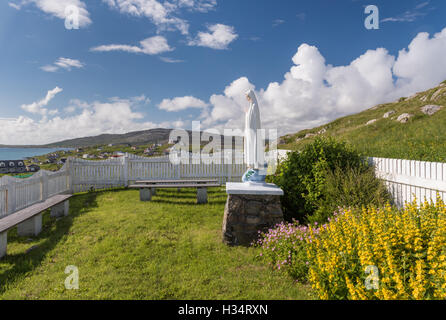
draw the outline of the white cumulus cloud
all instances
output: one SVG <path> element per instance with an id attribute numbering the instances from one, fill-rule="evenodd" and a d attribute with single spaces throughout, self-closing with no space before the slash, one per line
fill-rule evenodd
<path id="1" fill-rule="evenodd" d="M 446 79 L 446 29 L 430 37 L 428 33 L 420 33 L 412 40 L 407 49 L 401 50 L 396 58 L 383 48 L 369 50 L 347 65 L 332 67 L 316 47 L 306 44 L 301 44 L 292 59 L 293 63 L 281 82 L 272 82 L 267 87 L 256 90 L 260 106 L 263 126 L 271 128 L 277 128 L 280 133 L 296 132 L 302 129 L 318 126 L 342 116 L 362 111 L 375 105 L 392 101 L 435 86 Z M 253 89 L 254 85 L 245 76 L 229 84 L 222 94 L 215 94 L 210 97 L 210 107 L 203 111 L 202 117 L 206 126 L 220 128 L 226 127 L 243 128 L 243 116 L 247 103 L 244 93 L 249 89 Z"/>
<path id="2" fill-rule="evenodd" d="M 29 4 L 33 4 L 42 11 L 55 17 L 65 20 L 67 17 L 67 7 L 72 6 L 77 7 L 79 13 L 78 18 L 79 26 L 83 27 L 87 26 L 92 23 L 90 18 L 90 14 L 87 9 L 85 2 L 80 0 L 20 0 L 22 1 L 11 2 L 8 4 L 18 10 L 19 10 L 24 6 Z M 70 13 L 68 10 L 68 16 Z"/>
<path id="3" fill-rule="evenodd" d="M 227 49 L 229 44 L 236 40 L 238 37 L 234 27 L 222 24 L 208 25 L 208 32 L 202 32 L 202 31 L 197 34 L 196 38 L 189 41 L 189 46 L 199 46 L 206 47 L 214 49 L 221 50 Z"/>
<path id="4" fill-rule="evenodd" d="M 201 100 L 197 98 L 190 96 L 186 96 L 184 97 L 178 97 L 171 100 L 172 99 L 165 99 L 158 105 L 159 109 L 171 112 L 174 112 L 184 110 L 190 108 L 204 108 L 208 106 L 208 104 Z"/>
<path id="5" fill-rule="evenodd" d="M 63 91 L 64 90 L 58 87 L 56 87 L 53 89 L 48 91 L 46 97 L 40 100 L 41 101 L 34 102 L 30 104 L 25 104 L 21 106 L 22 109 L 30 113 L 44 115 L 42 116 L 48 115 L 46 114 L 52 115 L 56 114 L 59 111 L 55 110 L 48 111 L 48 109 L 43 107 L 47 106 L 52 99 L 59 93 Z"/>
<path id="6" fill-rule="evenodd" d="M 166 30 L 178 30 L 185 35 L 189 33 L 189 23 L 185 20 L 177 16 L 181 9 L 185 8 L 191 11 L 206 12 L 214 9 L 217 4 L 217 0 L 176 0 L 163 2 L 155 0 L 103 0 L 103 2 L 107 3 L 110 7 L 123 13 L 138 17 L 145 17 L 151 20 L 161 31 Z"/>
<path id="7" fill-rule="evenodd" d="M 83 68 L 84 64 L 78 60 L 74 59 L 60 57 L 54 64 L 41 67 L 41 69 L 47 72 L 55 72 L 59 70 L 60 69 L 64 69 L 69 71 L 73 68 Z"/>
<path id="8" fill-rule="evenodd" d="M 138 99 L 119 99 L 115 98 L 110 101 L 103 102 L 97 101 L 89 103 L 78 100 L 74 102 L 79 106 L 83 106 L 79 113 L 74 114 L 76 109 L 73 105 L 66 108 L 65 112 L 72 114 L 66 117 L 56 116 L 49 117 L 45 116 L 38 121 L 26 116 L 22 116 L 12 119 L 0 119 L 0 144 L 44 144 L 61 140 L 81 137 L 97 135 L 105 133 L 125 133 L 131 131 L 143 130 L 157 127 L 158 125 L 149 121 L 143 121 L 144 114 L 131 110 Z M 45 101 L 50 100 L 51 95 L 46 97 L 48 97 Z"/>
<path id="9" fill-rule="evenodd" d="M 166 38 L 161 36 L 154 36 L 140 41 L 140 46 L 134 46 L 122 44 L 101 45 L 90 49 L 92 51 L 99 52 L 122 51 L 132 53 L 141 53 L 149 55 L 156 55 L 161 53 L 173 51 L 174 49 L 170 47 L 168 43 Z"/>

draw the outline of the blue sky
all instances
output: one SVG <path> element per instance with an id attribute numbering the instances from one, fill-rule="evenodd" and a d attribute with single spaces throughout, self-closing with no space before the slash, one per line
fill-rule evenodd
<path id="1" fill-rule="evenodd" d="M 204 128 L 240 127 L 242 123 L 243 93 L 250 88 L 255 88 L 258 95 L 265 126 L 287 133 L 322 124 L 343 115 L 361 111 L 370 106 L 433 86 L 446 78 L 446 66 L 441 61 L 446 55 L 445 0 L 389 0 L 376 1 L 348 0 L 285 0 L 277 1 L 255 0 L 172 0 L 168 2 L 153 0 L 130 0 L 134 7 L 125 7 L 122 0 L 10 0 L 0 2 L 0 134 L 0 143 L 43 143 L 76 137 L 104 133 L 120 133 L 160 126 L 190 128 L 190 120 L 201 120 Z M 379 8 L 380 30 L 367 30 L 364 26 L 364 8 L 371 3 Z M 65 29 L 65 9 L 70 4 L 81 9 L 80 29 Z M 422 74 L 411 67 L 417 61 Z M 399 54 L 406 47 L 406 54 Z M 433 67 L 433 59 L 439 62 Z"/>

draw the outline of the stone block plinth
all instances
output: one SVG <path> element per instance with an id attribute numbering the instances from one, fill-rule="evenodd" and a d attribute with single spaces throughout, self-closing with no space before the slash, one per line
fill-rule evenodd
<path id="1" fill-rule="evenodd" d="M 249 246 L 258 239 L 258 231 L 265 231 L 270 228 L 283 221 L 283 213 L 281 208 L 280 197 L 284 192 L 274 184 L 258 183 L 227 183 L 226 188 L 228 196 L 225 208 L 222 232 L 223 240 L 224 244 L 235 246 L 240 245 L 245 246 Z"/>

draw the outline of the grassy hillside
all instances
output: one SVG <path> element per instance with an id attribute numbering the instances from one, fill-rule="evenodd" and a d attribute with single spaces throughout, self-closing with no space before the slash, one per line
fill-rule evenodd
<path id="1" fill-rule="evenodd" d="M 379 105 L 357 114 L 344 117 L 322 126 L 309 130 L 304 130 L 300 132 L 282 137 L 279 145 L 279 149 L 300 149 L 306 144 L 314 140 L 316 136 L 332 136 L 347 141 L 364 154 L 368 156 L 430 161 L 446 162 L 446 80 L 436 87 L 408 98 L 402 98 L 396 102 Z M 434 105 L 443 106 L 440 111 L 431 116 L 424 114 L 420 109 L 427 105 Z M 396 120 L 403 113 L 414 115 L 405 123 L 401 123 Z M 391 111 L 396 111 L 388 118 L 383 118 L 384 114 Z M 377 121 L 367 125 L 368 122 L 375 119 Z"/>

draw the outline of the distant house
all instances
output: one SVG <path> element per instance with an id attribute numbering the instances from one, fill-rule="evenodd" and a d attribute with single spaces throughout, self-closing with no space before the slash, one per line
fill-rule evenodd
<path id="1" fill-rule="evenodd" d="M 57 157 L 56 157 L 52 155 L 48 157 L 47 162 L 53 164 L 57 163 Z"/>
<path id="2" fill-rule="evenodd" d="M 168 143 L 170 145 L 175 144 L 179 142 L 179 139 L 177 138 L 170 137 Z"/>
<path id="3" fill-rule="evenodd" d="M 116 151 L 112 154 L 115 156 L 121 157 L 126 155 L 125 154 L 125 153 L 121 151 Z"/>
<path id="4" fill-rule="evenodd" d="M 26 172 L 26 168 L 25 164 L 23 160 L 1 160 L 0 163 L 0 173 L 4 174 L 9 173 L 22 173 Z"/>
<path id="5" fill-rule="evenodd" d="M 30 172 L 38 172 L 40 169 L 41 168 L 37 165 L 34 164 L 27 166 L 27 171 Z"/>
<path id="6" fill-rule="evenodd" d="M 147 148 L 143 151 L 145 152 L 143 153 L 150 156 L 154 154 L 154 150 L 151 148 Z"/>

